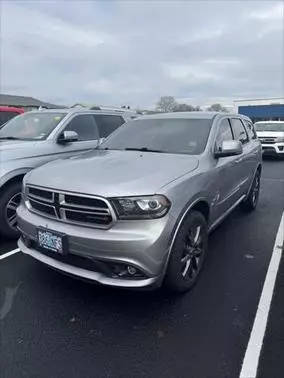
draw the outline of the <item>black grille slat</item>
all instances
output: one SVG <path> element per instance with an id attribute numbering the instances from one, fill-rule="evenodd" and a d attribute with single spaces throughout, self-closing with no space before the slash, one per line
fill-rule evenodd
<path id="1" fill-rule="evenodd" d="M 47 201 L 52 201 L 53 199 L 53 193 L 49 191 L 44 190 L 31 187 L 29 187 L 29 191 L 28 189 L 29 195 L 44 199 L 49 200 Z"/>
<path id="2" fill-rule="evenodd" d="M 93 208 L 91 207 L 97 208 L 108 209 L 108 207 L 106 203 L 98 199 L 95 199 L 86 197 L 82 197 L 71 195 L 66 195 L 64 196 L 66 205 L 75 205 L 88 207 Z"/>
<path id="3" fill-rule="evenodd" d="M 73 222 L 86 223 L 98 224 L 105 225 L 110 224 L 113 218 L 109 215 L 97 215 L 93 213 L 82 212 L 69 210 L 65 210 L 65 215 L 67 220 L 69 220 Z"/>
<path id="4" fill-rule="evenodd" d="M 56 217 L 56 213 L 54 208 L 52 206 L 44 204 L 34 200 L 30 199 L 30 204 L 32 207 L 32 208 L 41 213 L 46 214 L 55 218 Z"/>

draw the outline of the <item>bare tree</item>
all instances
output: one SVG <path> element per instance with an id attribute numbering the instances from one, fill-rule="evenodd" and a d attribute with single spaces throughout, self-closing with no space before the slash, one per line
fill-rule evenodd
<path id="1" fill-rule="evenodd" d="M 183 103 L 181 104 L 177 103 L 173 111 L 176 112 L 187 112 L 196 111 L 200 111 L 200 107 L 198 106 L 196 107 L 192 105 L 188 104 L 183 104 Z"/>
<path id="2" fill-rule="evenodd" d="M 172 96 L 162 96 L 157 104 L 157 110 L 163 112 L 170 112 L 174 111 L 175 108 L 177 104 L 174 97 Z"/>
<path id="3" fill-rule="evenodd" d="M 211 106 L 206 109 L 209 111 L 222 112 L 226 112 L 228 111 L 227 108 L 223 107 L 221 104 L 217 103 L 216 104 L 212 104 Z"/>

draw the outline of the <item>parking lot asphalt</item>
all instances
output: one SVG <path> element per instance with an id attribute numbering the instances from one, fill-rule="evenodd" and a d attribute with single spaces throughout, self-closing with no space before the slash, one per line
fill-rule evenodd
<path id="1" fill-rule="evenodd" d="M 172 297 L 163 291 L 149 292 L 129 291 L 99 287 L 64 276 L 19 253 L 0 260 L 0 309 L 1 333 L 0 376 L 4 378 L 37 377 L 122 377 L 128 377 L 229 378 L 238 377 L 247 346 L 284 206 L 284 161 L 264 160 L 260 201 L 256 212 L 247 215 L 237 208 L 210 237 L 210 252 L 200 279 L 192 291 L 182 296 Z M 282 258 L 259 369 L 259 377 L 283 378 L 283 369 L 280 349 L 284 343 L 277 336 L 277 330 L 282 325 L 282 336 L 284 332 L 283 320 L 284 268 Z M 14 243 L 1 241 L 1 254 L 17 247 Z M 267 366 L 273 362 L 273 371 Z"/>

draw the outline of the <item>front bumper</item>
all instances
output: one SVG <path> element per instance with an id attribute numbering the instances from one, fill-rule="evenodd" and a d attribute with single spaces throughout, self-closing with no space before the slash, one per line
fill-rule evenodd
<path id="1" fill-rule="evenodd" d="M 262 148 L 263 154 L 267 154 L 280 155 L 284 154 L 284 143 L 278 143 L 274 144 L 262 144 Z"/>
<path id="2" fill-rule="evenodd" d="M 60 271 L 82 278 L 94 281 L 106 285 L 130 288 L 135 288 L 153 286 L 159 286 L 163 279 L 169 249 L 170 239 L 175 221 L 169 214 L 160 219 L 137 221 L 118 221 L 110 230 L 104 230 L 72 225 L 48 219 L 30 212 L 22 203 L 17 211 L 19 229 L 23 236 L 18 243 L 20 250 L 24 253 Z M 130 278 L 124 278 L 117 276 L 111 276 L 103 272 L 88 268 L 88 263 L 83 267 L 59 260 L 42 251 L 37 248 L 37 227 L 42 227 L 66 234 L 68 238 L 69 246 L 68 256 L 84 258 L 87 262 L 92 260 L 109 264 L 121 264 L 130 265 L 138 269 L 142 277 Z M 33 243 L 25 243 L 26 238 Z"/>

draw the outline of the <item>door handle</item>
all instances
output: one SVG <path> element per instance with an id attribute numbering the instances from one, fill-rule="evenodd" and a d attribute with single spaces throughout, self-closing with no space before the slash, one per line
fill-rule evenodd
<path id="1" fill-rule="evenodd" d="M 242 160 L 244 159 L 240 158 L 235 160 L 235 164 L 239 164 L 241 161 L 242 163 Z"/>

